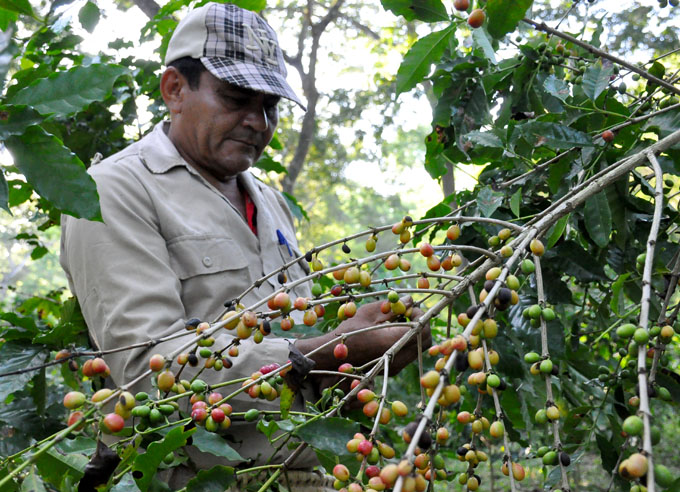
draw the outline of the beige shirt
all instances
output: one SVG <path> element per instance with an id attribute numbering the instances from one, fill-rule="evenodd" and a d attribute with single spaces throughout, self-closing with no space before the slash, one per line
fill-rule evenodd
<path id="1" fill-rule="evenodd" d="M 91 167 L 89 171 L 97 183 L 104 223 L 93 222 L 68 216 L 62 218 L 61 264 L 65 271 L 72 291 L 78 298 L 93 341 L 102 351 L 161 338 L 184 330 L 185 320 L 195 317 L 211 322 L 222 311 L 224 302 L 232 300 L 260 277 L 293 259 L 286 245 L 280 245 L 276 230 L 282 233 L 290 245 L 293 255 L 298 255 L 292 216 L 282 196 L 246 172 L 238 176 L 240 184 L 248 193 L 257 208 L 257 237 L 250 229 L 246 221 L 224 196 L 184 161 L 164 132 L 162 122 L 147 136 L 111 157 Z M 269 362 L 286 363 L 289 351 L 288 340 L 270 336 L 257 346 L 250 340 L 242 344 L 231 370 L 205 371 L 201 377 L 211 383 L 248 376 Z M 137 349 L 105 355 L 114 383 L 120 386 L 148 369 L 149 356 L 154 353 L 169 354 L 196 336 L 186 331 L 186 336 L 146 349 Z M 265 436 L 255 431 L 252 424 L 234 422 L 232 446 L 245 458 L 268 458 L 271 450 Z M 255 407 L 278 411 L 279 401 L 254 400 L 242 393 L 231 402 L 236 412 Z M 271 278 L 242 300 L 247 307 L 280 287 L 276 278 Z M 296 264 L 288 272 L 289 279 L 301 278 L 306 272 Z M 222 331 L 214 348 L 223 348 L 233 336 Z M 303 283 L 291 295 L 310 296 L 309 286 Z M 146 379 L 134 389 L 150 389 L 150 381 Z M 188 365 L 181 377 L 191 375 Z"/>

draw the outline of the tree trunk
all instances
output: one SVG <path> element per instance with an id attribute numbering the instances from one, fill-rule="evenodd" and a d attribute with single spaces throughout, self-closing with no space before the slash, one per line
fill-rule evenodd
<path id="1" fill-rule="evenodd" d="M 313 96 L 307 98 L 307 111 L 303 119 L 294 155 L 287 167 L 288 172 L 283 178 L 281 184 L 284 192 L 292 194 L 295 183 L 301 171 L 310 147 L 316 133 L 316 107 L 319 96 L 315 89 Z"/>
<path id="2" fill-rule="evenodd" d="M 455 187 L 454 166 L 450 163 L 446 163 L 447 173 L 442 176 L 441 180 L 444 197 L 447 197 L 455 192 Z M 456 201 L 454 197 L 453 199 L 448 202 L 451 204 L 455 204 Z"/>
<path id="3" fill-rule="evenodd" d="M 133 0 L 133 2 L 145 15 L 151 19 L 159 12 L 160 6 L 153 0 Z"/>

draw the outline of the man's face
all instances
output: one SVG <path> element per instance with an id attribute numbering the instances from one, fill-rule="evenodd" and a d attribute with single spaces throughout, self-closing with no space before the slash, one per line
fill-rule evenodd
<path id="1" fill-rule="evenodd" d="M 277 105 L 280 97 L 240 88 L 222 81 L 206 71 L 202 73 L 198 89 L 192 90 L 186 82 L 182 89 L 183 93 L 181 111 L 173 121 L 171 132 L 171 138 L 184 158 L 202 174 L 221 181 L 246 170 L 256 162 L 271 139 L 278 122 L 278 112 Z"/>

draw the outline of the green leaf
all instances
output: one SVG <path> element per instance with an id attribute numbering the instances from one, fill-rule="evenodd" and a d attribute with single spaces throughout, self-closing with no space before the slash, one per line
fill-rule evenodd
<path id="1" fill-rule="evenodd" d="M 7 332 L 3 333 L 3 338 L 9 339 L 10 338 L 19 338 L 30 339 L 38 333 L 39 329 L 33 318 L 26 316 L 21 316 L 12 312 L 7 312 L 3 313 L 0 313 L 0 320 L 6 321 L 12 325 L 12 326 L 21 328 L 21 330 L 8 330 L 15 335 L 8 335 Z"/>
<path id="2" fill-rule="evenodd" d="M 280 410 L 282 419 L 287 419 L 295 397 L 295 392 L 284 382 L 281 393 L 280 398 Z"/>
<path id="3" fill-rule="evenodd" d="M 45 78 L 39 79 L 22 89 L 9 101 L 13 104 L 25 104 L 33 107 L 42 114 L 54 114 L 58 116 L 67 116 L 83 110 L 93 102 L 105 99 L 111 92 L 115 80 L 128 70 L 120 65 L 94 64 L 89 66 L 79 65 L 65 72 L 56 72 Z"/>
<path id="4" fill-rule="evenodd" d="M 294 196 L 286 192 L 282 192 L 282 194 L 286 200 L 286 201 L 291 212 L 298 220 L 302 220 L 303 217 L 308 221 L 310 220 L 309 217 L 304 209 Z"/>
<path id="5" fill-rule="evenodd" d="M 560 271 L 569 276 L 573 276 L 578 280 L 582 282 L 605 281 L 609 280 L 603 269 L 602 263 L 595 258 L 575 241 L 567 240 L 548 250 L 545 255 L 547 261 L 553 262 L 552 267 L 555 271 Z M 569 300 L 563 300 L 565 303 Z"/>
<path id="6" fill-rule="evenodd" d="M 91 34 L 94 30 L 100 18 L 100 10 L 97 5 L 89 1 L 80 9 L 79 14 L 79 19 L 81 26 Z"/>
<path id="7" fill-rule="evenodd" d="M 612 297 L 610 301 L 610 308 L 617 316 L 621 316 L 623 314 L 625 307 L 625 296 L 620 295 L 622 294 L 624 285 L 627 279 L 631 275 L 630 271 L 619 276 L 611 285 Z"/>
<path id="8" fill-rule="evenodd" d="M 4 105 L 0 107 L 0 140 L 5 140 L 12 135 L 19 135 L 24 133 L 27 127 L 37 124 L 45 120 L 40 114 L 30 107 L 21 106 Z"/>
<path id="9" fill-rule="evenodd" d="M 522 188 L 519 188 L 512 196 L 510 200 L 510 208 L 514 215 L 518 218 L 520 217 L 520 207 L 522 195 Z"/>
<path id="10" fill-rule="evenodd" d="M 9 207 L 13 207 L 22 203 L 28 200 L 31 196 L 33 192 L 33 188 L 29 184 L 24 181 L 20 180 L 11 180 L 8 182 L 9 190 Z"/>
<path id="11" fill-rule="evenodd" d="M 502 204 L 505 197 L 504 193 L 495 192 L 489 186 L 482 188 L 477 197 L 477 206 L 483 217 L 491 217 L 497 208 Z"/>
<path id="12" fill-rule="evenodd" d="M 445 49 L 448 44 L 449 38 L 455 31 L 455 25 L 452 24 L 446 28 L 429 34 L 426 36 L 417 40 L 406 54 L 398 70 L 397 75 L 396 91 L 397 95 L 413 88 L 426 77 L 429 73 L 431 65 L 439 61 Z"/>
<path id="13" fill-rule="evenodd" d="M 262 156 L 254 165 L 254 167 L 264 170 L 266 172 L 272 171 L 281 174 L 287 174 L 288 172 L 286 168 L 279 162 L 275 161 L 270 155 L 265 152 Z"/>
<path id="14" fill-rule="evenodd" d="M 586 69 L 583 77 L 582 88 L 584 93 L 594 102 L 598 97 L 607 87 L 610 81 L 610 77 L 613 73 L 613 64 L 603 68 L 602 62 L 598 61 L 597 63 L 590 64 Z"/>
<path id="15" fill-rule="evenodd" d="M 18 20 L 18 13 L 14 11 L 7 10 L 3 8 L 0 8 L 0 31 L 6 31 L 8 27 L 14 23 Z M 8 65 L 4 64 L 3 68 Z M 6 75 L 6 70 L 3 70 L 5 73 Z"/>
<path id="16" fill-rule="evenodd" d="M 485 30 L 481 28 L 471 30 L 474 44 L 480 47 L 483 51 L 485 56 L 491 63 L 495 65 L 498 63 L 495 57 L 495 51 L 493 48 Z"/>
<path id="17" fill-rule="evenodd" d="M 612 470 L 617 462 L 618 458 L 618 453 L 616 448 L 612 444 L 610 439 L 600 433 L 596 433 L 596 442 L 601 455 L 602 463 L 603 468 L 607 470 Z"/>
<path id="18" fill-rule="evenodd" d="M 270 147 L 275 150 L 283 150 L 283 145 L 276 134 L 274 134 L 271 140 L 268 145 Z"/>
<path id="19" fill-rule="evenodd" d="M 234 0 L 229 3 L 233 3 L 238 6 L 244 9 L 253 11 L 258 12 L 262 10 L 266 7 L 266 0 Z"/>
<path id="20" fill-rule="evenodd" d="M 298 428 L 294 433 L 313 448 L 331 452 L 337 456 L 349 454 L 346 448 L 347 436 L 351 436 L 360 431 L 360 425 L 355 421 L 348 419 L 336 417 L 332 417 L 324 419 L 320 419 Z"/>
<path id="21" fill-rule="evenodd" d="M 28 474 L 22 482 L 20 490 L 22 492 L 45 492 L 46 490 L 44 484 L 36 470 L 36 466 L 31 466 L 30 470 Z"/>
<path id="22" fill-rule="evenodd" d="M 189 481 L 186 488 L 187 492 L 211 492 L 228 489 L 230 485 L 236 482 L 235 468 L 221 465 L 217 465 L 207 470 L 200 470 L 194 479 Z"/>
<path id="23" fill-rule="evenodd" d="M 209 432 L 200 427 L 197 427 L 193 439 L 193 446 L 194 446 L 201 451 L 209 453 L 219 457 L 224 457 L 231 461 L 244 461 L 244 458 L 235 450 L 231 447 L 225 439 L 217 434 Z"/>
<path id="24" fill-rule="evenodd" d="M 603 248 L 607 246 L 612 229 L 612 224 L 611 213 L 605 192 L 601 191 L 586 200 L 584 206 L 584 220 L 587 232 L 598 247 Z"/>
<path id="25" fill-rule="evenodd" d="M 0 349 L 0 374 L 21 370 L 42 364 L 47 359 L 47 354 L 43 347 L 18 342 L 6 341 Z M 33 370 L 22 374 L 0 377 L 0 404 L 6 401 L 8 396 L 17 391 L 24 389 L 28 381 L 34 377 L 35 373 Z"/>
<path id="26" fill-rule="evenodd" d="M 97 444 L 95 440 L 91 438 L 82 436 L 78 436 L 73 439 L 65 439 L 59 442 L 56 447 L 65 453 L 69 454 L 74 453 L 79 453 L 83 455 L 91 455 L 95 453 L 97 446 Z"/>
<path id="27" fill-rule="evenodd" d="M 549 75 L 545 80 L 543 86 L 546 91 L 553 96 L 556 97 L 562 101 L 565 101 L 570 95 L 570 89 L 568 84 L 564 81 L 554 76 L 556 75 Z"/>
<path id="28" fill-rule="evenodd" d="M 0 171 L 0 208 L 5 210 L 11 214 L 9 206 L 9 188 L 3 172 Z"/>
<path id="29" fill-rule="evenodd" d="M 575 147 L 590 147 L 594 146 L 591 138 L 585 133 L 557 123 L 538 121 L 532 121 L 516 126 L 523 137 L 531 144 L 536 146 L 544 144 L 556 149 L 565 149 Z"/>
<path id="30" fill-rule="evenodd" d="M 494 134 L 490 132 L 472 131 L 462 136 L 463 141 L 469 141 L 473 143 L 477 146 L 487 147 L 494 148 L 505 148 L 500 138 Z"/>
<path id="31" fill-rule="evenodd" d="M 0 8 L 22 14 L 28 15 L 32 17 L 37 18 L 36 17 L 28 0 L 0 0 Z"/>
<path id="32" fill-rule="evenodd" d="M 384 8 L 391 11 L 396 15 L 401 15 L 407 20 L 411 20 L 418 19 L 427 22 L 432 22 L 448 20 L 449 17 L 444 6 L 440 0 L 380 0 Z"/>
<path id="33" fill-rule="evenodd" d="M 6 140 L 6 144 L 12 155 L 16 165 L 39 194 L 52 203 L 63 212 L 76 217 L 97 220 L 101 220 L 101 215 L 95 182 L 86 171 L 82 162 L 54 136 L 47 133 L 39 126 L 30 126 L 22 136 L 13 136 Z"/>
<path id="34" fill-rule="evenodd" d="M 570 216 L 570 214 L 567 214 L 556 222 L 549 230 L 547 234 L 547 243 L 546 247 L 551 248 L 555 245 L 560 238 L 564 232 Z"/>
<path id="35" fill-rule="evenodd" d="M 183 427 L 176 427 L 170 431 L 163 439 L 149 444 L 145 453 L 138 455 L 135 459 L 132 468 L 136 483 L 141 490 L 147 490 L 162 461 L 168 453 L 172 452 L 186 444 L 189 437 L 195 432 L 198 427 L 185 431 Z"/>
<path id="36" fill-rule="evenodd" d="M 42 455 L 36 462 L 37 466 L 42 478 L 46 481 L 57 487 L 59 486 L 66 475 L 69 475 L 77 481 L 83 476 L 85 468 L 90 459 L 81 454 L 62 454 L 53 448 Z"/>
<path id="37" fill-rule="evenodd" d="M 486 10 L 488 21 L 487 28 L 489 32 L 493 37 L 498 39 L 515 30 L 516 26 L 525 16 L 526 12 L 533 2 L 533 0 L 488 0 Z"/>

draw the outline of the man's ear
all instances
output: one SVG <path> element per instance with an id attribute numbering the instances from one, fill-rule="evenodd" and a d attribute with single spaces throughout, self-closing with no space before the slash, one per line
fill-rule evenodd
<path id="1" fill-rule="evenodd" d="M 181 113 L 184 92 L 183 89 L 188 89 L 188 83 L 185 77 L 174 67 L 169 66 L 161 76 L 160 89 L 165 104 L 171 114 L 177 114 Z"/>

